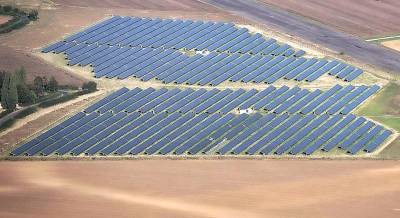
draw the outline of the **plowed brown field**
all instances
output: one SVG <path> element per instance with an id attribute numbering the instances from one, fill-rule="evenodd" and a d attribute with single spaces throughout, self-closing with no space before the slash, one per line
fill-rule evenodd
<path id="1" fill-rule="evenodd" d="M 250 218 L 273 217 L 323 217 L 328 218 L 383 217 L 387 218 L 400 216 L 400 163 L 395 161 L 293 161 L 281 160 L 188 160 L 182 161 L 174 160 L 145 160 L 141 161 L 108 161 L 0 162 L 0 217 L 141 217 L 152 218 L 209 217 L 228 218 L 243 217 Z"/>
<path id="2" fill-rule="evenodd" d="M 400 1 L 396 0 L 342 0 L 288 0 L 258 0 L 269 4 L 299 14 L 348 33 L 364 37 L 382 36 L 395 34 L 400 32 L 400 21 L 399 17 L 400 13 Z"/>

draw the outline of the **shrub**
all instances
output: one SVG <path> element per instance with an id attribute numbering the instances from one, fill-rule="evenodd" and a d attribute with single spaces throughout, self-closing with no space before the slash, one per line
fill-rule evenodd
<path id="1" fill-rule="evenodd" d="M 27 86 L 24 84 L 22 84 L 17 86 L 18 98 L 18 102 L 21 104 L 32 104 L 36 103 L 37 99 L 37 97 L 35 93 L 31 90 L 29 90 Z"/>
<path id="2" fill-rule="evenodd" d="M 11 6 L 7 5 L 8 6 L 3 6 L 3 8 L 4 12 L 8 13 L 11 12 L 12 8 Z"/>
<path id="3" fill-rule="evenodd" d="M 95 82 L 91 81 L 88 82 L 83 84 L 82 87 L 83 90 L 86 90 L 90 92 L 93 92 L 97 90 L 97 84 Z"/>
<path id="4" fill-rule="evenodd" d="M 35 21 L 38 19 L 38 11 L 36 10 L 32 10 L 34 11 L 29 12 L 28 17 L 30 20 Z"/>
<path id="5" fill-rule="evenodd" d="M 33 83 L 33 87 L 35 92 L 37 96 L 42 96 L 44 92 L 45 88 L 44 85 L 43 78 L 39 76 L 36 76 Z"/>
<path id="6" fill-rule="evenodd" d="M 52 76 L 49 81 L 47 87 L 47 91 L 54 92 L 58 90 L 58 83 L 54 77 Z"/>

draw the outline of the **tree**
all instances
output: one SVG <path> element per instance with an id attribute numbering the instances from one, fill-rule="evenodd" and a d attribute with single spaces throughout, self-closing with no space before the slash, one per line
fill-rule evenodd
<path id="1" fill-rule="evenodd" d="M 49 81 L 47 86 L 47 90 L 53 92 L 57 91 L 58 89 L 58 83 L 56 79 L 52 76 Z"/>
<path id="2" fill-rule="evenodd" d="M 9 12 L 12 10 L 12 7 L 8 5 L 4 6 L 3 7 L 4 12 L 8 13 Z"/>
<path id="3" fill-rule="evenodd" d="M 38 76 L 36 78 L 35 76 L 34 83 L 34 90 L 37 96 L 39 96 L 43 95 L 44 90 L 44 86 L 42 77 Z"/>
<path id="4" fill-rule="evenodd" d="M 37 101 L 37 97 L 35 93 L 31 90 L 24 84 L 22 84 L 17 86 L 18 100 L 19 103 L 24 104 L 33 104 Z"/>
<path id="5" fill-rule="evenodd" d="M 1 90 L 3 83 L 4 78 L 6 73 L 5 71 L 0 71 L 0 90 Z M 1 93 L 0 95 L 1 97 Z"/>
<path id="6" fill-rule="evenodd" d="M 95 82 L 91 81 L 90 81 L 86 83 L 85 82 L 82 86 L 82 89 L 90 92 L 93 92 L 97 90 L 97 84 Z"/>
<path id="7" fill-rule="evenodd" d="M 33 11 L 29 12 L 28 17 L 30 20 L 35 21 L 38 19 L 38 11 L 36 10 L 31 10 Z"/>
<path id="8" fill-rule="evenodd" d="M 26 74 L 25 69 L 22 67 L 18 69 L 15 72 L 16 79 L 17 81 L 17 85 L 20 85 L 25 84 Z"/>
<path id="9" fill-rule="evenodd" d="M 16 79 L 14 74 L 7 73 L 4 78 L 2 87 L 1 92 L 2 97 L 1 102 L 2 107 L 6 109 L 6 110 L 13 111 L 16 109 L 16 105 L 18 101 L 18 97 Z"/>

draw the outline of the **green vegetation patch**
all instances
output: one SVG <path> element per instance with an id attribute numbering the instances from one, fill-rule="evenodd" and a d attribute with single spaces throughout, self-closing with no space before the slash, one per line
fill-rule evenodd
<path id="1" fill-rule="evenodd" d="M 379 92 L 377 96 L 369 102 L 362 106 L 356 113 L 359 115 L 367 117 L 385 125 L 394 129 L 400 133 L 400 85 L 395 83 L 390 83 L 386 86 L 385 86 L 381 92 Z M 381 152 L 379 153 L 379 157 L 387 159 L 400 159 L 400 137 L 397 137 L 392 143 Z"/>
<path id="2" fill-rule="evenodd" d="M 34 21 L 38 19 L 38 12 L 39 11 L 35 10 L 28 12 L 26 12 L 17 8 L 8 5 L 4 6 L 0 5 L 0 15 L 12 16 L 12 20 L 11 18 L 8 22 L 1 24 L 0 25 L 0 33 L 7 33 L 12 31 L 12 30 L 21 28 L 26 25 L 31 21 Z"/>
<path id="3" fill-rule="evenodd" d="M 385 86 L 381 92 L 379 92 L 375 98 L 365 104 L 357 110 L 356 114 L 362 116 L 370 118 L 399 131 L 400 131 L 400 85 L 395 83 L 391 83 Z"/>

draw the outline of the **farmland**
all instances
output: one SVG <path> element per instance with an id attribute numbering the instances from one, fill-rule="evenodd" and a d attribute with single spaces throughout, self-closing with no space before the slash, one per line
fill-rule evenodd
<path id="1" fill-rule="evenodd" d="M 313 20 L 316 20 L 333 28 L 355 35 L 366 38 L 381 36 L 392 35 L 400 32 L 400 22 L 397 18 L 400 7 L 399 1 L 394 0 L 377 1 L 373 0 L 351 0 L 353 1 L 339 0 L 320 1 L 312 0 L 292 1 L 288 0 L 261 0 L 261 2 L 296 13 Z"/>
<path id="2" fill-rule="evenodd" d="M 71 217 L 75 216 L 86 217 L 129 217 L 133 214 L 139 217 L 209 217 L 227 218 L 238 215 L 242 217 L 264 217 L 266 213 L 270 217 L 365 217 L 398 217 L 399 185 L 399 164 L 395 161 L 344 161 L 248 160 L 186 160 L 182 161 L 162 160 L 143 160 L 141 161 L 65 161 L 23 162 L 7 162 L 0 165 L 1 180 L 0 205 L 1 214 L 8 217 Z"/>
<path id="3" fill-rule="evenodd" d="M 47 107 L 16 121 L 15 125 L 0 132 L 0 217 L 219 217 L 399 217 L 400 143 L 399 58 L 395 41 L 382 42 L 388 49 L 363 39 L 399 34 L 397 12 L 400 5 L 393 0 L 371 1 L 313 1 L 174 0 L 159 1 L 121 0 L 113 1 L 77 0 L 19 0 L 4 2 L 29 10 L 39 10 L 39 19 L 22 28 L 0 36 L 0 69 L 12 72 L 22 65 L 27 71 L 27 81 L 32 86 L 35 76 L 54 76 L 60 84 L 79 87 L 86 81 L 96 81 L 98 90 L 69 101 Z"/>

